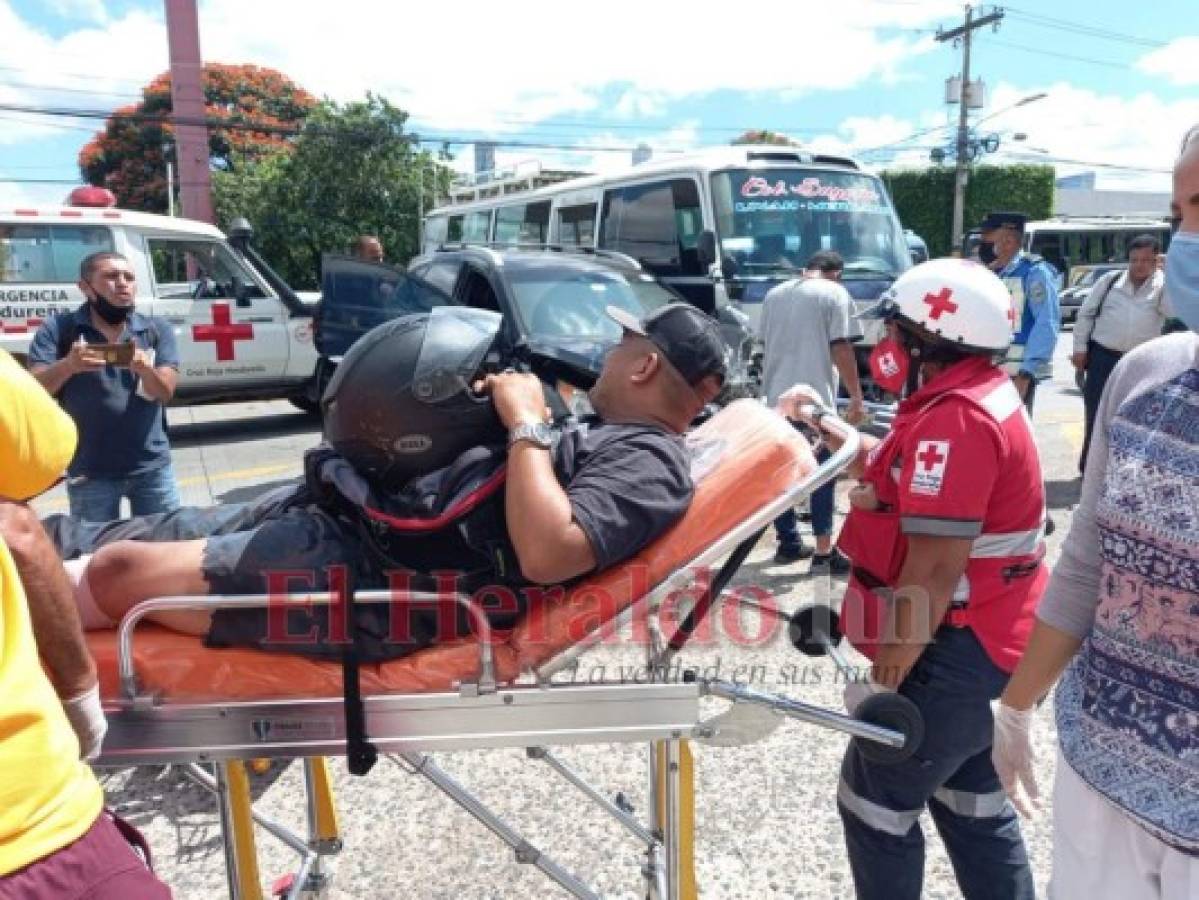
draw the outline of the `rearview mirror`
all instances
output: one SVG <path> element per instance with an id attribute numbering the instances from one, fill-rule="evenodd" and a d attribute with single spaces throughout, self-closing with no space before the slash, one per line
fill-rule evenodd
<path id="1" fill-rule="evenodd" d="M 232 292 L 237 307 L 249 307 L 253 305 L 251 301 L 254 289 L 253 285 L 247 281 L 238 277 L 234 277 L 231 284 Z"/>

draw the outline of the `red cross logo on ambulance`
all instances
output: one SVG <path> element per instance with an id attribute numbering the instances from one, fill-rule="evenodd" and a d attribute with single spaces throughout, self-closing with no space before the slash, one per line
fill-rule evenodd
<path id="1" fill-rule="evenodd" d="M 950 452 L 950 441 L 925 440 L 919 442 L 915 456 L 915 464 L 909 487 L 910 493 L 930 496 L 940 495 Z"/>
<path id="2" fill-rule="evenodd" d="M 232 323 L 230 307 L 228 303 L 214 303 L 212 307 L 213 321 L 211 325 L 193 325 L 193 338 L 196 342 L 211 341 L 215 343 L 216 360 L 222 362 L 235 360 L 236 341 L 253 339 L 254 333 L 253 325 L 248 323 Z"/>

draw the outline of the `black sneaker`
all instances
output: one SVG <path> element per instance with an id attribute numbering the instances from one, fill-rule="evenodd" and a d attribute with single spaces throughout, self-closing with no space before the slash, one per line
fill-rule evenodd
<path id="1" fill-rule="evenodd" d="M 783 564 L 807 559 L 813 556 L 813 549 L 801 543 L 798 545 L 780 545 L 776 551 L 774 558 L 775 564 Z"/>
<path id="2" fill-rule="evenodd" d="M 828 554 L 813 554 L 809 574 L 848 575 L 851 569 L 851 563 L 848 557 L 835 548 Z"/>

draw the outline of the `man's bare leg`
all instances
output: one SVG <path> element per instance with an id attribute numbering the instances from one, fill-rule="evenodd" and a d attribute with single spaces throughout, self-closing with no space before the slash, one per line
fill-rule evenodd
<path id="1" fill-rule="evenodd" d="M 207 595 L 211 590 L 203 575 L 202 562 L 206 539 L 176 542 L 160 542 L 118 541 L 100 548 L 92 557 L 84 575 L 96 606 L 114 622 L 119 622 L 130 609 L 146 599 L 165 596 Z M 182 610 L 149 614 L 150 620 L 182 633 L 202 636 L 208 633 L 211 622 L 211 612 L 206 610 Z"/>

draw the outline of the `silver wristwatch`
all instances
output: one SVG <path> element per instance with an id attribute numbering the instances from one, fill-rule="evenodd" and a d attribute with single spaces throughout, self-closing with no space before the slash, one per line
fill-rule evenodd
<path id="1" fill-rule="evenodd" d="M 509 447 L 520 441 L 528 441 L 547 450 L 552 448 L 554 433 L 553 429 L 549 424 L 542 422 L 530 423 L 526 422 L 513 427 L 509 432 L 508 441 Z"/>

